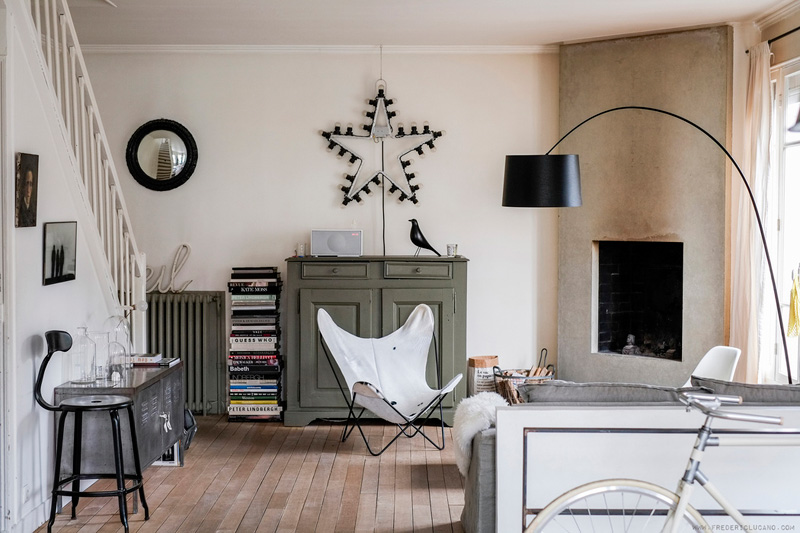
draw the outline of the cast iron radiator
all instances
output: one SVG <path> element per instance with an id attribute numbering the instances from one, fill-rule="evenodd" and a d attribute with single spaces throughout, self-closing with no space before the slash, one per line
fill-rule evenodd
<path id="1" fill-rule="evenodd" d="M 225 412 L 226 400 L 225 391 L 226 385 L 225 364 L 226 348 L 224 312 L 225 291 L 186 291 L 181 293 L 164 293 L 152 292 L 147 294 L 148 352 L 160 352 L 165 357 L 176 357 L 182 359 L 184 366 L 184 388 L 187 408 L 198 414 L 221 414 Z"/>

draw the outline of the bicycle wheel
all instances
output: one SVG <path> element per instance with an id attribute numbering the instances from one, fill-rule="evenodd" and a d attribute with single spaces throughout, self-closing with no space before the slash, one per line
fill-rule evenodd
<path id="1" fill-rule="evenodd" d="M 676 507 L 678 498 L 673 492 L 652 483 L 627 479 L 608 479 L 589 483 L 572 489 L 553 501 L 538 513 L 534 521 L 525 529 L 525 533 L 543 533 L 562 532 L 577 533 L 588 531 L 595 533 L 649 533 L 669 531 L 667 527 L 672 509 Z M 675 530 L 681 532 L 711 532 L 710 527 L 698 512 L 689 505 Z"/>

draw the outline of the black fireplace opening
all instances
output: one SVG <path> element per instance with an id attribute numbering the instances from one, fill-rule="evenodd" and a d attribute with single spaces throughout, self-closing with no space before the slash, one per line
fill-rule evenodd
<path id="1" fill-rule="evenodd" d="M 652 357 L 682 361 L 683 242 L 598 241 L 598 250 L 597 343 L 599 352 Z"/>

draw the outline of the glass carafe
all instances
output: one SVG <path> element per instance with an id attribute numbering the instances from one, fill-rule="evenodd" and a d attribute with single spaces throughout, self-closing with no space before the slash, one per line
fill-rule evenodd
<path id="1" fill-rule="evenodd" d="M 96 344 L 88 337 L 87 327 L 78 327 L 78 334 L 74 340 L 72 349 L 68 352 L 71 354 L 71 369 L 70 382 L 79 384 L 95 382 L 96 360 Z"/>
<path id="2" fill-rule="evenodd" d="M 124 313 L 120 310 L 117 315 L 113 315 L 106 319 L 103 329 L 109 334 L 109 342 L 118 342 L 124 349 L 128 356 L 124 368 L 131 368 L 132 366 L 130 359 L 132 348 L 131 344 L 130 325 L 128 320 L 124 315 Z"/>

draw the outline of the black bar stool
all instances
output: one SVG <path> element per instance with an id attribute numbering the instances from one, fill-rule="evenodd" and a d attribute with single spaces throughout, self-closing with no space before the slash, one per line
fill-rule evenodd
<path id="1" fill-rule="evenodd" d="M 58 423 L 56 453 L 50 517 L 48 523 L 48 532 L 50 532 L 55 521 L 58 497 L 63 496 L 72 496 L 72 518 L 76 518 L 76 510 L 80 497 L 118 497 L 120 518 L 126 532 L 128 531 L 128 522 L 126 500 L 126 495 L 138 490 L 145 515 L 145 520 L 149 520 L 149 510 L 146 502 L 138 450 L 132 399 L 126 396 L 110 395 L 91 395 L 69 398 L 54 406 L 44 400 L 41 393 L 41 387 L 47 366 L 53 354 L 58 351 L 67 352 L 72 346 L 72 339 L 69 333 L 62 331 L 49 331 L 45 334 L 48 352 L 39 370 L 34 391 L 36 400 L 44 409 L 61 412 Z M 104 411 L 109 413 L 111 421 L 114 450 L 115 473 L 81 473 L 81 449 L 83 412 Z M 62 477 L 61 468 L 65 420 L 68 413 L 74 413 L 73 444 L 73 463 L 72 474 Z M 119 412 L 123 409 L 127 411 L 131 437 L 135 474 L 125 474 Z M 80 491 L 80 481 L 85 479 L 117 479 L 117 486 L 116 490 L 98 491 Z M 126 480 L 133 480 L 133 484 L 126 488 Z M 70 489 L 60 488 L 65 485 L 71 485 Z"/>

